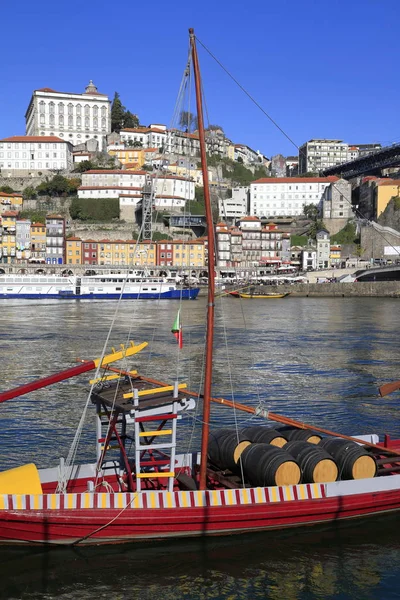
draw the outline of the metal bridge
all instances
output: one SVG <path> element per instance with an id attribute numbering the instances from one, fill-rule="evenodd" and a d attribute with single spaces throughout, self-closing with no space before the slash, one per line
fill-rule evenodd
<path id="1" fill-rule="evenodd" d="M 400 143 L 385 147 L 375 152 L 348 162 L 336 165 L 326 169 L 321 173 L 326 176 L 336 175 L 346 179 L 350 179 L 362 175 L 381 175 L 382 169 L 393 167 L 400 167 Z"/>
<path id="2" fill-rule="evenodd" d="M 391 265 L 391 266 L 372 268 L 365 270 L 360 270 L 355 273 L 356 279 L 358 281 L 366 282 L 369 281 L 400 281 L 400 265 Z"/>

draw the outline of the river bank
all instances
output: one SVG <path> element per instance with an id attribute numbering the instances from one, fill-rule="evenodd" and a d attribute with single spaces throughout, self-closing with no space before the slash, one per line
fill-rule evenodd
<path id="1" fill-rule="evenodd" d="M 394 281 L 390 282 L 365 282 L 343 283 L 319 283 L 276 285 L 260 286 L 250 286 L 256 293 L 263 293 L 267 294 L 274 293 L 289 293 L 293 297 L 383 297 L 400 298 L 400 281 Z M 232 291 L 237 288 L 232 285 Z M 228 288 L 224 291 L 229 292 Z"/>

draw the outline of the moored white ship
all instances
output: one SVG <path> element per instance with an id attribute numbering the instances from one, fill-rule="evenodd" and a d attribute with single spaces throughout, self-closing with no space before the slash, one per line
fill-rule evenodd
<path id="1" fill-rule="evenodd" d="M 111 274 L 75 276 L 43 275 L 4 275 L 0 277 L 0 299 L 118 299 L 186 299 L 196 299 L 200 288 L 177 284 L 174 280 L 162 277 L 150 277 L 133 274 Z"/>

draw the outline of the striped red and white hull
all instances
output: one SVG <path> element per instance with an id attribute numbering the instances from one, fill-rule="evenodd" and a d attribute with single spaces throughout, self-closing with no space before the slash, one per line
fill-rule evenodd
<path id="1" fill-rule="evenodd" d="M 0 495 L 0 543 L 31 544 L 97 544 L 209 535 L 231 534 L 314 525 L 387 513 L 400 510 L 400 474 L 366 480 L 348 481 L 325 484 L 303 484 L 295 486 L 225 490 L 168 492 L 160 491 L 129 493 L 90 493 L 27 495 Z"/>

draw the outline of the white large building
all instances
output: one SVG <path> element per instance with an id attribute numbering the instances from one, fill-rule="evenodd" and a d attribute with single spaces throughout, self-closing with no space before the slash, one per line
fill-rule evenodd
<path id="1" fill-rule="evenodd" d="M 250 184 L 250 216 L 266 217 L 287 216 L 294 216 L 303 214 L 303 207 L 307 204 L 313 204 L 318 205 L 322 198 L 325 188 L 334 182 L 339 181 L 337 177 L 331 176 L 329 177 L 301 178 L 263 178 L 255 181 Z"/>
<path id="2" fill-rule="evenodd" d="M 110 170 L 90 170 L 82 174 L 82 184 L 78 191 L 78 197 L 83 198 L 117 198 L 123 195 L 136 196 L 141 197 L 141 193 L 146 181 L 146 171 Z"/>
<path id="3" fill-rule="evenodd" d="M 49 88 L 43 88 L 34 91 L 25 115 L 27 135 L 36 136 L 56 136 L 75 145 L 83 143 L 93 138 L 99 142 L 99 150 L 104 149 L 106 142 L 106 136 L 111 130 L 111 103 L 107 95 L 99 93 L 96 87 L 91 80 L 84 93 L 80 94 L 74 93 L 59 92 Z"/>
<path id="4" fill-rule="evenodd" d="M 73 161 L 71 145 L 66 141 L 55 136 L 14 136 L 0 140 L 0 168 L 2 176 L 21 176 L 36 175 L 40 172 L 45 171 L 71 169 Z"/>
<path id="5" fill-rule="evenodd" d="M 299 148 L 299 173 L 302 174 L 312 172 L 319 173 L 325 169 L 332 167 L 338 164 L 345 163 L 348 159 L 348 151 L 349 145 L 341 140 L 335 139 L 311 139 Z"/>

